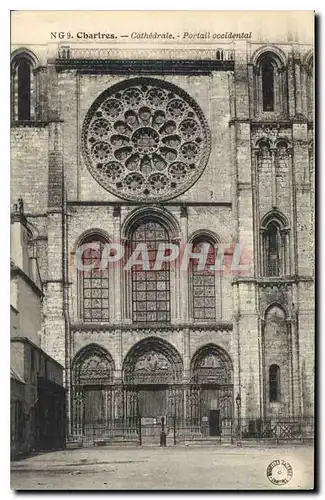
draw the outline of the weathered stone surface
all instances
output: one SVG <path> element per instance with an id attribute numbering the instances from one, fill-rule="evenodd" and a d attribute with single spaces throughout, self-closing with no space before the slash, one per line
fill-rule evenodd
<path id="1" fill-rule="evenodd" d="M 252 265 L 247 274 L 228 273 L 218 278 L 216 320 L 209 328 L 195 327 L 187 303 L 189 292 L 189 279 L 174 269 L 171 273 L 171 325 L 160 329 L 130 328 L 131 310 L 127 298 L 130 285 L 124 272 L 114 269 L 109 274 L 109 324 L 81 326 L 80 305 L 80 284 L 74 263 L 76 245 L 84 233 L 99 230 L 114 242 L 119 241 L 127 218 L 138 207 L 110 193 L 98 184 L 88 171 L 82 153 L 82 126 L 86 114 L 96 98 L 110 86 L 124 80 L 122 75 L 92 73 L 90 68 L 84 73 L 68 68 L 57 73 L 51 67 L 47 74 L 49 98 L 43 97 L 40 106 L 48 106 L 41 116 L 57 117 L 62 122 L 38 127 L 12 127 L 12 160 L 11 173 L 12 201 L 23 196 L 26 215 L 38 232 L 38 253 L 41 275 L 45 283 L 43 347 L 68 370 L 70 361 L 79 350 L 91 343 L 96 343 L 108 350 L 114 361 L 117 370 L 121 370 L 128 351 L 138 342 L 151 335 L 164 339 L 177 349 L 184 362 L 184 375 L 196 350 L 207 344 L 216 344 L 223 348 L 231 358 L 234 374 L 234 395 L 240 392 L 242 397 L 242 416 L 267 414 L 271 411 L 268 396 L 268 363 L 274 362 L 277 348 L 281 353 L 278 364 L 292 366 L 293 375 L 288 374 L 290 388 L 282 386 L 285 412 L 289 414 L 306 415 L 313 413 L 314 375 L 314 296 L 313 280 L 314 272 L 314 170 L 310 142 L 312 138 L 311 103 L 307 87 L 300 95 L 300 109 L 306 115 L 294 124 L 297 100 L 293 91 L 296 74 L 290 57 L 293 49 L 289 43 L 275 47 L 284 53 L 283 78 L 287 78 L 288 93 L 283 86 L 282 107 L 269 114 L 261 112 L 257 72 L 248 75 L 249 52 L 244 52 L 242 47 L 235 55 L 234 71 L 214 71 L 208 75 L 150 75 L 172 83 L 187 92 L 201 106 L 211 133 L 211 152 L 206 168 L 197 182 L 183 194 L 165 203 L 165 208 L 181 229 L 179 236 L 182 243 L 198 231 L 209 230 L 228 248 L 239 241 Z M 262 250 L 261 219 L 275 207 L 288 221 L 286 255 L 288 263 L 285 275 L 275 279 L 262 276 Z M 264 337 L 265 312 L 273 304 L 283 307 L 288 328 L 285 341 L 279 340 L 276 330 L 268 329 L 267 341 Z M 258 155 L 262 140 L 270 145 L 270 157 Z M 300 45 L 303 59 L 312 48 Z M 280 156 L 278 147 L 281 141 L 286 145 Z M 230 324 L 232 328 L 220 327 L 221 323 Z M 121 210 L 113 210 L 117 202 Z M 262 354 L 268 349 L 270 358 Z"/>

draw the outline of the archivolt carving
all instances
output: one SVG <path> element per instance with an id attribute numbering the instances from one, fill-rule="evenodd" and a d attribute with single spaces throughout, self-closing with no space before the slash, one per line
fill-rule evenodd
<path id="1" fill-rule="evenodd" d="M 277 65 L 278 69 L 284 68 L 286 64 L 286 56 L 284 52 L 279 48 L 273 45 L 266 45 L 261 47 L 260 47 L 253 53 L 251 57 L 251 61 L 253 64 L 258 66 L 263 57 L 267 56 L 271 57 L 275 64 Z"/>
<path id="2" fill-rule="evenodd" d="M 94 345 L 85 347 L 80 353 L 78 353 L 74 361 L 73 372 L 73 382 L 77 385 L 92 385 L 110 383 L 113 379 L 114 367 L 113 362 L 109 354 L 101 347 Z"/>
<path id="3" fill-rule="evenodd" d="M 224 384 L 232 384 L 232 368 L 230 359 L 224 350 L 211 344 L 203 347 L 193 356 L 191 369 L 192 373 L 192 380 L 198 384 L 206 384 L 213 383 L 222 385 Z"/>

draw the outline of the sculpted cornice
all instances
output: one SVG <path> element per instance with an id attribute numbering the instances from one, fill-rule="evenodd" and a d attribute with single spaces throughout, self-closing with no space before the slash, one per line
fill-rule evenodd
<path id="1" fill-rule="evenodd" d="M 216 322 L 211 324 L 188 324 L 172 325 L 174 324 L 166 325 L 160 325 L 118 324 L 88 323 L 76 323 L 70 326 L 70 330 L 72 334 L 92 335 L 93 334 L 107 334 L 110 332 L 123 332 L 123 335 L 127 334 L 140 333 L 147 336 L 153 336 L 171 334 L 178 332 L 191 332 L 193 331 L 201 333 L 214 331 L 231 331 L 234 325 L 230 322 Z"/>
<path id="2" fill-rule="evenodd" d="M 214 332 L 219 331 L 230 331 L 234 328 L 232 322 L 215 322 L 217 323 L 209 324 L 192 324 L 188 327 L 190 332 L 194 331 L 201 334 L 202 333 L 214 331 Z"/>
<path id="3" fill-rule="evenodd" d="M 311 276 L 293 275 L 292 276 L 280 277 L 237 277 L 232 279 L 232 285 L 241 284 L 254 284 L 261 288 L 286 288 L 290 287 L 294 284 L 297 284 L 301 282 L 306 282 L 313 283 L 315 279 Z"/>

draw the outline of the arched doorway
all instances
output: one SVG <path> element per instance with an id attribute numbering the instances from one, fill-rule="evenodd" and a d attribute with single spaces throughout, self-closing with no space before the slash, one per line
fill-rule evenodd
<path id="1" fill-rule="evenodd" d="M 113 411 L 113 392 L 114 364 L 111 356 L 105 349 L 95 343 L 87 346 L 77 353 L 73 362 L 72 369 L 72 403 L 73 433 L 83 437 L 83 439 L 90 435 L 95 439 L 107 434 L 114 418 Z"/>
<path id="2" fill-rule="evenodd" d="M 231 426 L 233 414 L 233 370 L 230 358 L 226 352 L 218 346 L 213 344 L 208 344 L 197 351 L 192 358 L 191 367 L 191 384 L 189 401 L 190 403 L 188 412 L 193 426 L 204 436 L 220 436 L 231 432 Z"/>
<path id="3" fill-rule="evenodd" d="M 166 434 L 172 428 L 174 420 L 182 414 L 183 408 L 182 378 L 183 366 L 182 360 L 176 349 L 169 343 L 159 338 L 151 337 L 136 344 L 128 353 L 123 364 L 124 402 L 124 414 L 128 420 L 136 415 L 140 418 L 141 424 L 142 439 L 158 441 L 162 426 L 162 418 L 165 426 Z"/>

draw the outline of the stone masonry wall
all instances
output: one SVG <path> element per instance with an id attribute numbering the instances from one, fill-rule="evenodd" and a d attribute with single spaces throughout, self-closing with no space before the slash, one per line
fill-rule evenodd
<path id="1" fill-rule="evenodd" d="M 311 125 L 304 114 L 310 114 L 310 90 L 304 63 L 312 47 L 294 46 L 286 43 L 273 49 L 284 62 L 288 88 L 282 114 L 268 119 L 265 113 L 255 115 L 252 66 L 255 54 L 264 45 L 236 42 L 235 72 L 218 71 L 207 75 L 186 76 L 182 75 L 150 76 L 168 81 L 180 87 L 196 100 L 205 115 L 211 132 L 212 148 L 207 167 L 198 181 L 187 191 L 166 206 L 178 223 L 185 238 L 200 230 L 213 231 L 224 244 L 240 242 L 251 261 L 250 270 L 244 275 L 222 276 L 220 287 L 219 321 L 232 324 L 232 329 L 222 329 L 216 324 L 215 331 L 200 329 L 189 332 L 184 325 L 188 285 L 186 280 L 174 289 L 172 301 L 176 312 L 170 330 L 160 329 L 156 334 L 176 347 L 184 358 L 186 369 L 196 349 L 207 343 L 216 343 L 225 349 L 232 359 L 234 368 L 234 394 L 240 393 L 242 398 L 242 416 L 253 417 L 263 413 L 266 381 L 262 361 L 262 323 L 266 307 L 280 300 L 287 313 L 287 320 L 292 323 L 292 337 L 297 357 L 293 359 L 294 412 L 306 414 L 313 403 L 314 317 L 313 285 L 314 263 L 313 236 L 313 174 L 310 168 Z M 89 173 L 81 153 L 81 130 L 86 113 L 96 98 L 111 85 L 130 77 L 102 74 L 82 74 L 73 69 L 56 73 L 53 64 L 47 72 L 49 116 L 62 119 L 61 123 L 42 128 L 12 128 L 12 203 L 21 195 L 24 199 L 26 212 L 35 215 L 49 213 L 48 220 L 30 218 L 42 236 L 38 243 L 42 262 L 41 271 L 46 278 L 45 329 L 45 344 L 51 356 L 65 364 L 67 343 L 64 310 L 64 264 L 68 265 L 67 281 L 69 320 L 72 324 L 78 323 L 78 282 L 72 260 L 78 238 L 88 229 L 102 229 L 113 239 L 119 238 L 126 218 L 135 208 L 102 188 Z M 279 135 L 288 139 L 291 151 L 290 161 L 277 170 L 275 182 L 277 208 L 285 214 L 290 223 L 290 275 L 280 278 L 291 281 L 287 287 L 275 282 L 276 292 L 265 291 L 261 285 L 270 278 L 261 277 L 260 260 L 261 249 L 259 225 L 262 217 L 273 208 L 271 176 L 262 169 L 256 174 L 256 137 L 270 124 L 276 125 Z M 142 329 L 127 329 L 126 313 L 115 294 L 112 298 L 111 316 L 116 324 L 116 329 L 101 327 L 89 329 L 76 328 L 72 336 L 71 357 L 81 348 L 93 341 L 109 349 L 119 371 L 129 348 L 147 335 Z M 121 204 L 121 217 L 113 217 L 113 202 Z M 112 274 L 114 280 L 121 302 L 124 287 L 117 286 L 118 274 Z M 62 238 L 62 220 L 66 223 L 67 241 Z M 181 204 L 188 203 L 186 218 L 181 215 Z M 50 152 L 50 173 L 48 177 L 48 152 Z"/>

